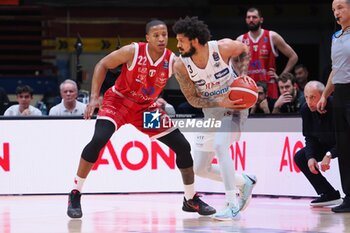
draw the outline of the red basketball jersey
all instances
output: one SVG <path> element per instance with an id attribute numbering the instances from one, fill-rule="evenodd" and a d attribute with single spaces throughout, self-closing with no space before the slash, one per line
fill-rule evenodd
<path id="1" fill-rule="evenodd" d="M 175 55 L 169 50 L 165 49 L 164 53 L 157 61 L 153 62 L 148 52 L 148 43 L 138 42 L 140 43 L 135 43 L 135 55 L 132 63 L 129 68 L 126 63 L 123 65 L 121 73 L 115 83 L 115 89 L 127 98 L 132 101 L 140 104 L 151 103 L 160 95 L 172 73 L 172 64 Z"/>
<path id="2" fill-rule="evenodd" d="M 243 35 L 242 42 L 249 46 L 250 50 L 250 62 L 248 70 L 248 75 L 256 81 L 265 81 L 268 85 L 268 93 L 269 97 L 273 98 L 277 98 L 278 96 L 277 84 L 276 84 L 275 80 L 271 80 L 271 77 L 267 75 L 270 67 L 276 69 L 275 57 L 278 55 L 274 48 L 273 48 L 270 35 L 270 31 L 264 29 L 261 35 L 255 40 L 250 37 L 248 32 Z"/>

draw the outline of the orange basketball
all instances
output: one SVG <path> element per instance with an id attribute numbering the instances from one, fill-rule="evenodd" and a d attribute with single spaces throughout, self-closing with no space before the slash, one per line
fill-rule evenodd
<path id="1" fill-rule="evenodd" d="M 253 79 L 249 78 L 250 80 L 249 82 L 244 79 L 239 77 L 234 80 L 230 86 L 230 91 L 229 96 L 230 100 L 233 100 L 242 99 L 242 104 L 246 104 L 246 105 L 243 109 L 247 109 L 251 107 L 256 103 L 258 96 L 258 89 Z"/>

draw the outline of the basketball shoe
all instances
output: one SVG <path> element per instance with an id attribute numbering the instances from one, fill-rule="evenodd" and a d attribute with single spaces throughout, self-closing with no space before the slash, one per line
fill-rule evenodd
<path id="1" fill-rule="evenodd" d="M 241 211 L 245 210 L 248 205 L 252 195 L 252 191 L 257 181 L 257 179 L 255 175 L 249 175 L 249 176 L 243 173 L 242 172 L 242 176 L 243 176 L 245 180 L 245 184 L 241 187 L 239 189 L 239 197 L 240 195 L 239 202 L 239 210 Z"/>
<path id="2" fill-rule="evenodd" d="M 318 207 L 323 206 L 336 205 L 340 205 L 343 201 L 341 198 L 339 191 L 333 191 L 335 192 L 331 192 L 322 194 L 317 198 L 311 201 L 310 206 L 316 206 Z"/>
<path id="3" fill-rule="evenodd" d="M 239 220 L 241 217 L 239 210 L 240 211 L 239 207 L 233 204 L 227 204 L 227 206 L 222 210 L 214 214 L 213 217 L 214 219 L 222 221 Z"/>
<path id="4" fill-rule="evenodd" d="M 67 214 L 69 217 L 74 218 L 81 218 L 82 216 L 81 204 L 80 203 L 81 197 L 81 193 L 77 190 L 72 190 L 69 195 L 68 205 Z"/>
<path id="5" fill-rule="evenodd" d="M 200 199 L 200 195 L 196 193 L 192 199 L 186 200 L 186 198 L 184 197 L 182 210 L 188 212 L 198 212 L 198 214 L 203 215 L 211 215 L 217 212 L 216 211 L 213 207 L 212 207 L 207 204 Z"/>

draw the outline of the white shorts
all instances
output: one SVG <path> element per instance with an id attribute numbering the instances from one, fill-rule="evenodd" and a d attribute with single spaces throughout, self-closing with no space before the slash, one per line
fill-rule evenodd
<path id="1" fill-rule="evenodd" d="M 238 141 L 244 124 L 248 117 L 248 110 L 241 110 L 241 111 L 223 108 L 203 108 L 204 118 L 206 119 L 213 118 L 216 120 L 221 120 L 221 129 L 214 128 L 201 132 L 196 133 L 195 140 L 194 149 L 201 151 L 215 152 L 215 144 L 218 144 L 229 147 L 234 141 Z"/>

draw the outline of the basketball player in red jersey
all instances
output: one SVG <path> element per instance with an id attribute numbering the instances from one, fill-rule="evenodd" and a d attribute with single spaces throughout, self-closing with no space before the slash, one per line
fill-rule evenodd
<path id="1" fill-rule="evenodd" d="M 147 43 L 134 43 L 125 46 L 111 53 L 99 61 L 95 67 L 92 83 L 90 104 L 88 104 L 84 115 L 85 119 L 90 119 L 95 109 L 99 107 L 99 95 L 101 86 L 105 78 L 107 70 L 111 69 L 123 64 L 121 73 L 114 86 L 107 90 L 104 96 L 102 104 L 99 110 L 94 133 L 92 140 L 87 144 L 82 153 L 78 169 L 77 174 L 74 180 L 73 189 L 69 195 L 68 208 L 67 213 L 70 218 L 78 218 L 82 217 L 82 212 L 80 203 L 82 186 L 91 169 L 98 158 L 100 150 L 104 147 L 115 131 L 123 125 L 128 123 L 133 125 L 138 129 L 152 138 L 156 138 L 171 148 L 176 154 L 176 163 L 181 173 L 184 185 L 185 195 L 182 210 L 189 212 L 197 212 L 201 215 L 210 215 L 216 213 L 215 209 L 203 202 L 194 191 L 194 178 L 193 163 L 190 145 L 183 135 L 178 129 L 173 128 L 143 129 L 143 112 L 154 112 L 152 119 L 169 119 L 164 112 L 155 102 L 161 92 L 164 88 L 168 79 L 172 74 L 172 67 L 175 56 L 171 51 L 166 48 L 168 40 L 168 34 L 167 27 L 163 21 L 157 20 L 152 20 L 146 26 L 146 37 Z"/>
<path id="2" fill-rule="evenodd" d="M 256 81 L 263 81 L 267 83 L 268 90 L 267 94 L 270 98 L 277 99 L 278 97 L 278 90 L 276 78 L 276 68 L 275 59 L 278 55 L 278 50 L 288 58 L 288 61 L 282 73 L 289 72 L 291 71 L 298 60 L 298 56 L 295 52 L 278 33 L 264 29 L 262 29 L 263 18 L 260 11 L 256 8 L 251 8 L 247 10 L 246 19 L 246 23 L 249 30 L 248 32 L 238 37 L 237 40 L 241 41 L 250 47 L 250 62 L 248 70 L 248 76 L 252 77 Z"/>

